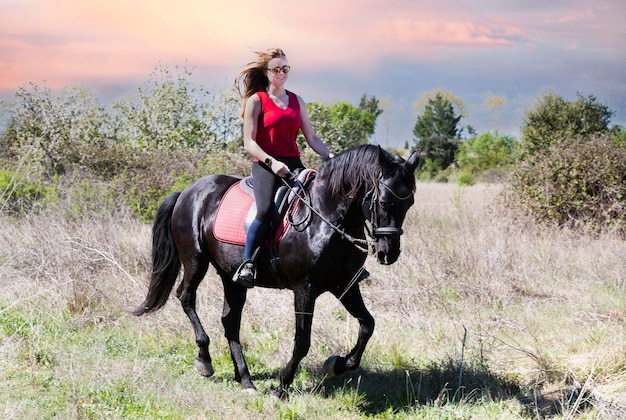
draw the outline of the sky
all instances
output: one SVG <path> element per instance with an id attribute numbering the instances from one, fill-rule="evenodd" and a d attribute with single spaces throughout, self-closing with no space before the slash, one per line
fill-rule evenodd
<path id="1" fill-rule="evenodd" d="M 137 90 L 157 66 L 188 66 L 197 82 L 214 93 L 228 89 L 243 66 L 254 58 L 253 51 L 276 47 L 284 48 L 292 69 L 287 88 L 299 94 L 307 102 L 347 101 L 356 106 L 364 93 L 379 98 L 383 111 L 371 142 L 392 147 L 413 143 L 413 127 L 422 110 L 415 107 L 422 95 L 440 88 L 461 99 L 464 105 L 462 127 L 472 126 L 477 132 L 496 131 L 517 137 L 526 112 L 533 108 L 543 93 L 552 92 L 572 101 L 579 95 L 593 95 L 615 113 L 611 123 L 626 126 L 626 0 L 318 0 L 312 1 L 290 0 L 149 0 L 0 0 L 0 99 L 10 99 L 17 88 L 31 82 L 54 89 L 69 85 L 87 86 L 105 103 Z M 485 106 L 496 97 L 499 108 Z"/>

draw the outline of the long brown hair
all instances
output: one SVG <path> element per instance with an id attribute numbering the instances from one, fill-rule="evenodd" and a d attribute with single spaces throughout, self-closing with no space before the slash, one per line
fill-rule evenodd
<path id="1" fill-rule="evenodd" d="M 235 88 L 242 99 L 242 117 L 246 103 L 249 97 L 261 90 L 265 90 L 269 82 L 265 72 L 267 68 L 267 64 L 273 59 L 279 57 L 287 57 L 281 48 L 271 48 L 264 52 L 260 51 L 255 51 L 257 59 L 247 64 L 235 79 L 234 84 Z"/>

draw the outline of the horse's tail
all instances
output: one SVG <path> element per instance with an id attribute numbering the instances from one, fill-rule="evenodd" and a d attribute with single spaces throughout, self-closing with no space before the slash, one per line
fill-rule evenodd
<path id="1" fill-rule="evenodd" d="M 162 307 L 167 301 L 180 271 L 181 263 L 178 251 L 174 242 L 171 226 L 172 213 L 175 205 L 181 192 L 174 192 L 167 197 L 160 206 L 157 212 L 152 231 L 152 272 L 148 292 L 144 302 L 138 307 L 130 310 L 131 313 L 137 316 L 156 311 Z"/>

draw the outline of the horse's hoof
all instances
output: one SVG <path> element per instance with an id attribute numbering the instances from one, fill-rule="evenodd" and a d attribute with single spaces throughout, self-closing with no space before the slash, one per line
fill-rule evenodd
<path id="1" fill-rule="evenodd" d="M 340 357 L 341 356 L 331 356 L 324 362 L 322 371 L 326 376 L 331 377 L 335 376 L 335 368 L 336 364 Z"/>
<path id="2" fill-rule="evenodd" d="M 289 400 L 289 396 L 288 392 L 281 388 L 273 389 L 270 395 L 275 398 L 281 401 L 287 401 Z"/>
<path id="3" fill-rule="evenodd" d="M 196 357 L 194 365 L 199 374 L 205 377 L 209 377 L 213 376 L 214 372 L 214 370 L 211 363 L 203 361 Z"/>

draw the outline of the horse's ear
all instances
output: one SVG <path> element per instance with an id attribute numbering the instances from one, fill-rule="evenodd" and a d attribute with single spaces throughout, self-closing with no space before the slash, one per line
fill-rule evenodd
<path id="1" fill-rule="evenodd" d="M 415 171 L 418 165 L 421 153 L 421 149 L 416 149 L 411 155 L 408 159 L 406 163 L 406 164 L 412 171 L 413 172 Z"/>

